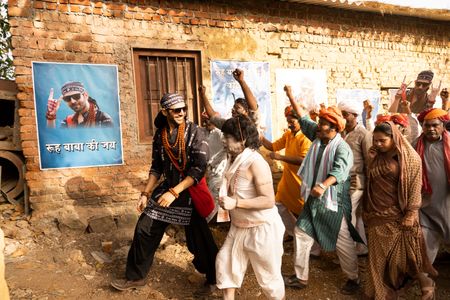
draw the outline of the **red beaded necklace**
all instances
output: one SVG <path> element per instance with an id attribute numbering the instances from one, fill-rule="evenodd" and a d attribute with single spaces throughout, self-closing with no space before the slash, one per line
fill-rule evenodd
<path id="1" fill-rule="evenodd" d="M 184 137 L 185 127 L 185 123 L 182 123 L 178 128 L 177 137 L 175 143 L 171 145 L 168 138 L 168 129 L 167 127 L 162 130 L 162 139 L 164 148 L 170 159 L 173 164 L 178 171 L 183 172 L 186 166 L 187 160 L 186 149 Z M 178 147 L 178 153 L 176 157 L 173 151 Z M 182 164 L 180 165 L 180 159 Z"/>

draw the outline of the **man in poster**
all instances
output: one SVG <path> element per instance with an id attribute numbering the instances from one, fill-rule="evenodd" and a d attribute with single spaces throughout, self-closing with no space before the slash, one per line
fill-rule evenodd
<path id="1" fill-rule="evenodd" d="M 69 81 L 62 86 L 61 91 L 61 95 L 58 99 L 54 99 L 54 94 L 53 87 L 50 91 L 47 106 L 46 118 L 47 120 L 47 127 L 56 127 L 56 115 L 62 99 L 74 112 L 74 114 L 65 117 L 60 126 L 64 128 L 87 127 L 113 127 L 113 122 L 111 116 L 101 111 L 100 108 L 95 99 L 91 98 L 81 82 L 73 81 Z"/>

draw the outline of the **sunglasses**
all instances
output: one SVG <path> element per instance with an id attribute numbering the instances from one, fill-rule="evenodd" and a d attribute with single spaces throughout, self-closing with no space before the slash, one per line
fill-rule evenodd
<path id="1" fill-rule="evenodd" d="M 430 86 L 430 83 L 418 82 L 416 82 L 415 85 L 417 87 L 421 87 L 419 86 L 426 87 Z"/>
<path id="2" fill-rule="evenodd" d="M 70 102 L 71 100 L 72 99 L 76 101 L 78 101 L 81 97 L 81 93 L 77 93 L 77 94 L 70 95 L 68 96 L 64 96 L 63 99 L 65 102 Z"/>
<path id="3" fill-rule="evenodd" d="M 183 112 L 187 112 L 187 107 L 185 106 L 186 107 L 182 107 L 174 109 L 167 109 L 170 111 L 176 114 L 178 114 L 182 112 L 183 110 Z"/>

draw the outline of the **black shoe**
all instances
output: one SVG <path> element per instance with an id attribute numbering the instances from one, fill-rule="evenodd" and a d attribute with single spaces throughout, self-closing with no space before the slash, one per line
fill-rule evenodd
<path id="1" fill-rule="evenodd" d="M 361 287 L 359 279 L 354 280 L 350 280 L 350 278 L 341 289 L 340 292 L 345 295 L 353 295 L 357 293 Z"/>
<path id="2" fill-rule="evenodd" d="M 123 291 L 133 289 L 140 288 L 146 285 L 146 281 L 145 279 L 134 281 L 130 281 L 123 279 L 116 279 L 111 282 L 111 286 L 120 291 Z"/>
<path id="3" fill-rule="evenodd" d="M 296 289 L 303 289 L 307 287 L 307 284 L 301 282 L 300 279 L 297 278 L 295 274 L 293 275 L 287 276 L 283 276 L 283 279 L 286 287 L 288 287 Z"/>

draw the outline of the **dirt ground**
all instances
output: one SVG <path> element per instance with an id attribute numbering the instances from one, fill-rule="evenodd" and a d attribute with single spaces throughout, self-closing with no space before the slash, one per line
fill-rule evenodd
<path id="1" fill-rule="evenodd" d="M 127 252 L 131 241 L 133 228 L 123 229 L 108 233 L 87 233 L 75 235 L 60 232 L 56 226 L 37 229 L 33 227 L 33 220 L 24 219 L 19 215 L 13 214 L 3 218 L 1 226 L 6 236 L 6 276 L 12 299 L 185 299 L 194 299 L 193 294 L 203 283 L 203 277 L 195 271 L 191 263 L 192 256 L 184 245 L 184 231 L 170 226 L 156 255 L 154 263 L 148 278 L 148 284 L 139 290 L 120 292 L 113 290 L 109 284 L 112 279 L 123 276 Z M 316 300 L 359 299 L 361 295 L 351 296 L 343 296 L 338 292 L 345 279 L 339 267 L 332 262 L 335 254 L 327 254 L 318 259 L 311 260 L 310 285 L 304 290 L 286 289 L 286 299 L 312 299 Z M 437 281 L 437 299 L 450 299 L 450 261 L 446 260 L 437 265 L 440 275 Z M 265 299 L 250 267 L 243 285 L 238 292 L 237 299 Z M 292 254 L 293 250 L 292 242 L 286 242 L 282 272 L 288 274 L 293 272 Z M 212 230 L 219 245 L 223 242 L 227 230 L 226 226 L 213 225 Z M 420 299 L 420 290 L 415 285 L 404 299 Z M 360 270 L 364 278 L 366 258 L 359 258 Z M 107 247 L 102 254 L 102 242 L 112 241 L 111 252 Z M 96 260 L 92 254 L 95 250 L 102 255 Z"/>

